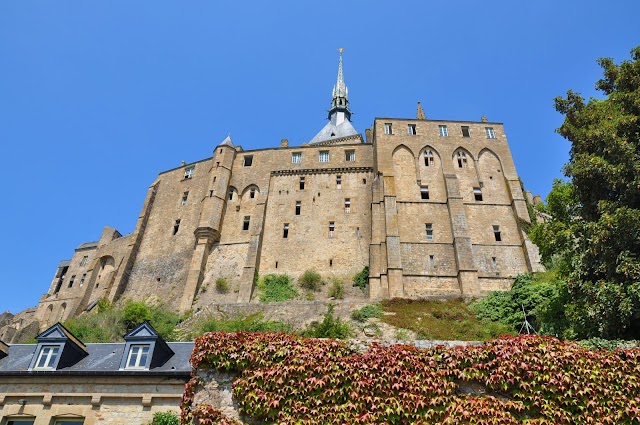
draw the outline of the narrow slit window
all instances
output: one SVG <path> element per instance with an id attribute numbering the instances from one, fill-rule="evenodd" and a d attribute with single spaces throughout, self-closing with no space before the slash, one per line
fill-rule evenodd
<path id="1" fill-rule="evenodd" d="M 435 259 L 434 255 L 429 255 L 429 258 L 430 268 L 433 269 L 435 268 Z"/>
<path id="2" fill-rule="evenodd" d="M 229 201 L 233 200 L 234 193 L 233 189 L 230 189 L 228 195 L 228 199 Z"/>
<path id="3" fill-rule="evenodd" d="M 297 216 L 301 215 L 301 201 L 296 201 L 295 206 L 295 215 Z"/>
<path id="4" fill-rule="evenodd" d="M 76 275 L 72 275 L 69 281 L 68 288 L 72 288 L 74 283 Z"/>
<path id="5" fill-rule="evenodd" d="M 337 189 L 341 189 L 342 182 L 342 178 L 341 175 L 337 175 L 339 176 L 336 176 L 336 187 Z"/>
<path id="6" fill-rule="evenodd" d="M 367 182 L 366 178 L 363 178 L 362 180 L 363 184 L 366 184 Z"/>
<path id="7" fill-rule="evenodd" d="M 421 199 L 424 200 L 429 200 L 429 190 L 428 186 L 422 186 L 420 187 Z"/>
<path id="8" fill-rule="evenodd" d="M 416 135 L 416 125 L 414 124 L 408 124 L 407 131 L 409 136 L 410 135 Z"/>
<path id="9" fill-rule="evenodd" d="M 439 125 L 439 133 L 440 137 L 448 137 L 448 129 L 446 125 Z"/>
<path id="10" fill-rule="evenodd" d="M 462 136 L 466 138 L 470 137 L 470 128 L 467 126 L 461 126 Z"/>
<path id="11" fill-rule="evenodd" d="M 213 192 L 215 191 L 211 190 L 209 192 L 209 196 L 210 198 L 213 197 Z"/>
<path id="12" fill-rule="evenodd" d="M 483 198 L 481 188 L 477 187 L 474 187 L 473 189 L 474 197 L 475 201 L 483 201 Z"/>
<path id="13" fill-rule="evenodd" d="M 426 235 L 426 239 L 429 240 L 433 240 L 433 224 L 429 223 L 425 224 Z"/>
<path id="14" fill-rule="evenodd" d="M 299 182 L 299 188 L 300 190 L 304 190 L 305 188 L 305 177 L 300 177 Z"/>
<path id="15" fill-rule="evenodd" d="M 333 222 L 329 222 L 329 237 L 332 238 L 334 237 L 335 229 L 335 223 Z"/>
<path id="16" fill-rule="evenodd" d="M 345 203 L 344 201 L 345 209 L 345 213 L 350 213 L 351 211 L 351 202 L 350 198 L 345 198 Z"/>
<path id="17" fill-rule="evenodd" d="M 277 270 L 278 266 L 278 261 L 276 261 L 275 263 L 275 267 Z"/>
<path id="18" fill-rule="evenodd" d="M 320 151 L 319 154 L 319 162 L 324 163 L 330 162 L 329 161 L 329 151 Z"/>
<path id="19" fill-rule="evenodd" d="M 283 238 L 288 238 L 289 230 L 289 224 L 287 223 L 285 223 L 283 227 Z"/>
<path id="20" fill-rule="evenodd" d="M 188 192 L 184 192 L 182 197 L 181 200 L 181 206 L 183 206 L 187 204 L 187 201 L 189 192 L 187 191 Z"/>
<path id="21" fill-rule="evenodd" d="M 333 265 L 333 259 L 330 259 L 329 262 L 329 267 L 332 267 Z"/>
<path id="22" fill-rule="evenodd" d="M 434 160 L 433 152 L 429 150 L 428 151 L 424 151 L 424 155 L 423 153 L 424 159 L 424 165 L 427 166 L 433 166 Z"/>
<path id="23" fill-rule="evenodd" d="M 252 166 L 253 158 L 253 156 L 252 155 L 248 155 L 243 157 L 244 158 L 244 162 L 243 163 L 245 167 L 249 167 Z"/>
<path id="24" fill-rule="evenodd" d="M 256 191 L 255 188 L 251 188 L 250 191 L 250 198 L 253 199 L 255 198 Z"/>
<path id="25" fill-rule="evenodd" d="M 79 287 L 83 287 L 86 277 L 86 273 L 84 273 L 81 278 L 80 282 Z"/>
<path id="26" fill-rule="evenodd" d="M 493 231 L 495 239 L 495 241 L 499 242 L 502 240 L 501 233 L 499 225 L 493 225 Z"/>
<path id="27" fill-rule="evenodd" d="M 174 223 L 173 231 L 173 235 L 176 235 L 178 232 L 180 225 L 181 220 L 180 219 L 176 219 Z"/>
<path id="28" fill-rule="evenodd" d="M 494 270 L 497 269 L 497 259 L 496 257 L 492 257 L 492 267 Z"/>
<path id="29" fill-rule="evenodd" d="M 245 231 L 249 230 L 250 224 L 250 216 L 244 216 L 243 223 L 243 231 Z"/>

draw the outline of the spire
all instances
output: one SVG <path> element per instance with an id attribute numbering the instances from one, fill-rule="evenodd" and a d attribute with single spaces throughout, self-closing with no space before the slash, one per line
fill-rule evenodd
<path id="1" fill-rule="evenodd" d="M 221 142 L 219 146 L 226 146 L 235 147 L 230 137 L 230 133 L 223 141 L 224 142 Z"/>
<path id="2" fill-rule="evenodd" d="M 421 103 L 422 102 L 418 101 L 417 110 L 417 119 L 420 120 L 426 120 L 426 117 L 422 108 Z"/>
<path id="3" fill-rule="evenodd" d="M 329 111 L 329 119 L 332 119 L 332 115 L 337 112 L 343 112 L 346 119 L 350 120 L 351 113 L 348 107 L 348 89 L 345 85 L 343 71 L 343 60 L 342 56 L 344 49 L 340 47 L 338 50 L 340 54 L 337 81 L 333 88 L 332 95 L 331 109 Z"/>

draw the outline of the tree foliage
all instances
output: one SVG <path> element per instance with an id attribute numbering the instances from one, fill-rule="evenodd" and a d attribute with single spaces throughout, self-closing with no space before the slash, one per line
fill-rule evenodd
<path id="1" fill-rule="evenodd" d="M 604 71 L 604 77 L 596 83 L 596 88 L 607 96 L 603 99 L 592 98 L 587 101 L 577 93 L 570 90 L 565 98 L 555 98 L 556 109 L 565 116 L 564 124 L 556 131 L 571 142 L 570 159 L 564 170 L 571 183 L 554 185 L 553 197 L 548 199 L 547 207 L 554 218 L 550 223 L 535 230 L 540 233 L 532 238 L 539 243 L 546 260 L 555 255 L 561 255 L 570 303 L 565 307 L 573 330 L 578 337 L 640 337 L 640 262 L 638 256 L 640 252 L 640 46 L 631 51 L 632 59 L 616 65 L 610 57 L 598 60 Z"/>

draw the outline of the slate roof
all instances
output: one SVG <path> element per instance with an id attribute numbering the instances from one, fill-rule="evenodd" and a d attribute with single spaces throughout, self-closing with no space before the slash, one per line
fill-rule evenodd
<path id="1" fill-rule="evenodd" d="M 162 365 L 148 370 L 119 370 L 125 346 L 124 343 L 89 343 L 85 345 L 88 355 L 70 367 L 54 370 L 41 370 L 27 371 L 38 344 L 13 344 L 9 346 L 8 355 L 0 360 L 0 375 L 120 375 L 155 375 L 178 376 L 188 376 L 192 370 L 189 361 L 195 342 L 168 342 L 167 344 L 175 354 Z"/>

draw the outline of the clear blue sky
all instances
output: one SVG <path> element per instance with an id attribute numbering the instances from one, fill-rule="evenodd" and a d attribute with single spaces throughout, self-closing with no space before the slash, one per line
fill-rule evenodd
<path id="1" fill-rule="evenodd" d="M 570 145 L 553 132 L 563 119 L 553 108 L 553 98 L 571 89 L 594 96 L 594 82 L 602 75 L 595 59 L 608 55 L 618 61 L 629 58 L 629 50 L 640 43 L 640 1 L 616 1 L 396 1 L 257 1 L 253 2 L 197 0 L 185 2 L 153 0 L 120 1 L 52 0 L 48 1 L 6 0 L 0 2 L 0 145 L 2 149 L 0 223 L 0 311 L 17 311 L 36 304 L 51 282 L 59 260 L 68 259 L 80 243 L 96 240 L 106 224 L 126 234 L 132 231 L 148 187 L 160 171 L 211 156 L 213 148 L 230 133 L 234 142 L 248 149 L 276 146 L 284 136 L 294 145 L 309 141 L 324 124 L 337 69 L 337 47 L 345 47 L 344 64 L 355 128 L 361 132 L 377 117 L 415 117 L 416 103 L 420 99 L 429 119 L 478 120 L 485 114 L 490 120 L 504 122 L 516 166 L 527 188 L 545 197 L 567 158 Z"/>

